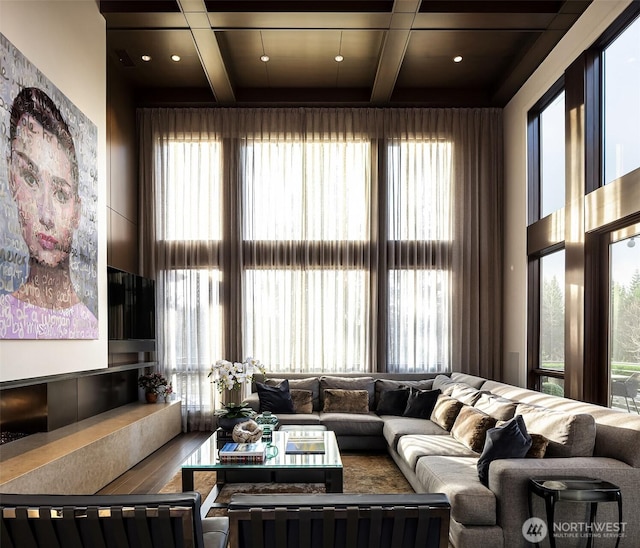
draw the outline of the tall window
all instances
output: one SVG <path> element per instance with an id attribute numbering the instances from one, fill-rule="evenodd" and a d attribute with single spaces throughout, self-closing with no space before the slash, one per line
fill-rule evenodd
<path id="1" fill-rule="evenodd" d="M 540 330 L 539 369 L 548 371 L 559 372 L 564 371 L 565 341 L 564 333 L 565 313 L 565 251 L 561 250 L 544 256 L 540 260 Z M 541 388 L 543 392 L 559 395 L 563 393 L 563 381 L 548 375 L 541 379 Z"/>
<path id="2" fill-rule="evenodd" d="M 608 183 L 640 167 L 640 85 L 640 18 L 636 18 L 634 22 L 617 37 L 603 52 L 604 75 L 603 73 L 604 115 L 604 184 Z"/>
<path id="3" fill-rule="evenodd" d="M 220 256 L 220 245 L 223 237 L 222 144 L 218 141 L 205 139 L 200 141 L 180 140 L 169 140 L 157 149 L 155 171 L 164 174 L 165 184 L 158 187 L 155 194 L 157 241 L 158 263 L 165 266 L 156 274 L 158 294 L 162 296 L 162 312 L 157 319 L 159 332 L 167 334 L 170 342 L 163 347 L 164 360 L 175 365 L 168 373 L 187 406 L 198 405 L 204 400 L 209 406 L 213 405 L 213 395 L 208 378 L 200 376 L 184 376 L 178 381 L 174 371 L 196 371 L 206 369 L 221 356 L 224 319 L 221 297 L 222 274 Z"/>
<path id="4" fill-rule="evenodd" d="M 388 151 L 387 215 L 388 219 L 388 319 L 389 339 L 387 364 L 390 371 L 423 370 L 437 370 L 450 361 L 450 247 L 453 229 L 452 188 L 452 143 L 446 140 L 427 141 L 402 141 L 389 144 Z"/>
<path id="5" fill-rule="evenodd" d="M 283 139 L 275 142 L 257 140 L 247 142 L 242 148 L 243 232 L 245 305 L 243 310 L 245 330 L 244 343 L 249 354 L 258 356 L 276 370 L 317 371 L 365 371 L 369 355 L 370 235 L 371 180 L 369 166 L 371 154 L 370 140 L 354 140 L 306 142 Z"/>
<path id="6" fill-rule="evenodd" d="M 558 234 L 538 240 L 531 239 L 528 251 L 530 257 L 529 268 L 531 287 L 529 293 L 528 305 L 530 310 L 528 368 L 534 373 L 530 383 L 538 389 L 551 394 L 560 395 L 564 394 L 564 327 L 565 309 L 564 280 L 565 254 L 564 250 L 549 252 L 563 243 Z M 550 217 L 554 225 L 561 221 L 561 211 L 565 206 L 566 197 L 565 152 L 565 103 L 564 80 L 560 79 L 529 112 L 528 139 L 529 178 L 528 183 L 529 209 L 529 231 L 535 231 L 540 224 L 547 224 Z M 531 241 L 535 242 L 540 247 L 531 247 Z"/>
<path id="7" fill-rule="evenodd" d="M 611 405 L 629 411 L 638 412 L 640 404 L 638 394 L 640 384 L 640 233 L 636 235 L 610 244 L 610 334 L 609 338 L 611 383 Z"/>
<path id="8" fill-rule="evenodd" d="M 540 198 L 541 202 L 540 218 L 544 217 L 562 208 L 565 202 L 565 95 L 563 91 L 540 113 Z"/>

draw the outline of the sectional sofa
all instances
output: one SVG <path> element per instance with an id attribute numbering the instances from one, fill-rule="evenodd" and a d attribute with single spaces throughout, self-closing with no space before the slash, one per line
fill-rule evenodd
<path id="1" fill-rule="evenodd" d="M 261 408 L 256 382 L 278 387 L 286 377 L 292 394 L 310 397 L 293 413 L 277 413 L 281 424 L 321 424 L 334 431 L 342 451 L 387 450 L 416 492 L 445 493 L 451 502 L 450 542 L 456 548 L 486 547 L 505 548 L 530 546 L 521 529 L 528 516 L 528 479 L 532 477 L 556 478 L 565 475 L 590 476 L 610 481 L 621 488 L 623 504 L 622 548 L 635 546 L 640 535 L 640 439 L 640 417 L 598 406 L 533 391 L 465 374 L 453 373 L 449 375 L 353 374 L 313 377 L 302 374 L 273 375 L 269 378 L 255 376 L 249 403 L 257 412 Z M 522 416 L 529 432 L 544 441 L 535 458 L 514 458 L 495 460 L 489 464 L 487 486 L 479 480 L 477 465 L 484 443 L 484 430 L 516 415 Z M 375 413 L 384 393 L 408 386 L 425 391 L 440 390 L 440 400 L 454 400 L 458 415 L 443 428 L 442 417 L 419 418 Z M 589 516 L 587 504 L 560 503 L 556 511 L 556 523 L 563 527 L 562 546 L 580 546 L 585 544 L 584 528 Z M 352 410 L 335 407 L 325 412 L 326 397 L 346 390 L 362 398 L 365 390 L 368 409 L 362 409 L 362 401 Z M 600 502 L 597 517 L 600 524 L 618 524 L 617 505 Z M 534 515 L 544 517 L 544 505 L 534 496 Z M 597 540 L 600 546 L 615 545 L 615 538 Z M 600 534 L 604 537 L 611 531 L 605 527 Z"/>

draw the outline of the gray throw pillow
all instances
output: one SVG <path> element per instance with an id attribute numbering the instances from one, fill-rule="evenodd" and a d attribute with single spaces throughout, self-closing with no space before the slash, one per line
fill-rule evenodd
<path id="1" fill-rule="evenodd" d="M 514 418 L 506 422 L 503 426 L 491 428 L 487 432 L 484 447 L 477 463 L 477 468 L 480 481 L 486 486 L 488 486 L 488 477 L 490 464 L 493 460 L 511 458 L 524 458 L 531 447 L 532 443 L 531 437 L 528 433 L 523 419 L 521 415 L 516 415 Z"/>

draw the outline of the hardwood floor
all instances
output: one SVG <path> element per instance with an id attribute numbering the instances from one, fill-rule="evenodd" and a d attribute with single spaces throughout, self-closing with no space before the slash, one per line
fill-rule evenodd
<path id="1" fill-rule="evenodd" d="M 212 432 L 192 432 L 180 434 L 176 437 L 99 491 L 98 494 L 133 494 L 156 493 L 179 471 L 181 463 L 210 436 Z"/>

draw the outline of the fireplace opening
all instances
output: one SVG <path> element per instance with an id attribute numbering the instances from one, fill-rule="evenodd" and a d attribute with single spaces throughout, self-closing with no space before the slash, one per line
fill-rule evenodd
<path id="1" fill-rule="evenodd" d="M 21 439 L 30 435 L 29 433 L 19 432 L 5 432 L 3 430 L 0 434 L 0 445 L 3 445 Z"/>

